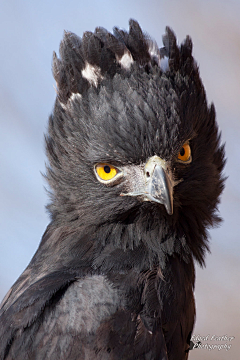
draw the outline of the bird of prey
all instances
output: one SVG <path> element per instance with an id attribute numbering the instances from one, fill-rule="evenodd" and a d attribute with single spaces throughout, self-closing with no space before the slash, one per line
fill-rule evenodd
<path id="1" fill-rule="evenodd" d="M 208 228 L 220 222 L 217 209 L 224 182 L 222 172 L 225 162 L 224 147 L 221 143 L 213 105 L 208 105 L 197 65 L 192 55 L 192 42 L 189 35 L 179 47 L 172 29 L 166 28 L 161 49 L 140 27 L 136 21 L 130 20 L 129 32 L 115 27 L 112 34 L 100 26 L 93 32 L 85 32 L 81 38 L 70 32 L 66 32 L 60 46 L 59 57 L 54 53 L 52 65 L 57 94 L 46 137 L 46 150 L 49 162 L 45 173 L 49 184 L 50 202 L 47 208 L 52 218 L 29 265 L 2 301 L 0 327 L 0 360 L 116 360 L 177 360 L 187 359 L 195 319 L 194 288 L 195 277 L 194 262 L 204 265 L 204 256 L 208 248 Z"/>

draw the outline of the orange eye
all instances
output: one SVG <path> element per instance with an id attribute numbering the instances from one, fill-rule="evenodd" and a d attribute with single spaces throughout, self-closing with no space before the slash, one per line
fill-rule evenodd
<path id="1" fill-rule="evenodd" d="M 185 143 L 180 150 L 178 154 L 178 159 L 183 162 L 187 162 L 187 163 L 191 162 L 191 149 L 188 143 Z"/>
<path id="2" fill-rule="evenodd" d="M 111 180 L 117 175 L 118 171 L 114 166 L 107 164 L 99 164 L 95 166 L 95 168 L 96 172 L 99 178 L 104 181 L 108 181 Z"/>

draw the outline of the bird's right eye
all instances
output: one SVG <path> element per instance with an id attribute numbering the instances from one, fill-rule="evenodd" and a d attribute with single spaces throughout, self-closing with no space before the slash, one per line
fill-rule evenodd
<path id="1" fill-rule="evenodd" d="M 119 170 L 115 167 L 109 164 L 103 163 L 101 164 L 97 164 L 95 167 L 95 171 L 97 176 L 99 180 L 104 182 L 108 182 L 114 179 L 115 177 L 119 172 Z"/>

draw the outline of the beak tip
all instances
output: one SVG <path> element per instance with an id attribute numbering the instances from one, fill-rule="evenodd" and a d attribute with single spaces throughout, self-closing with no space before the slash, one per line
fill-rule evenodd
<path id="1" fill-rule="evenodd" d="M 166 212 L 167 210 L 168 215 L 173 215 L 173 202 L 171 201 L 172 199 L 171 197 L 170 202 L 170 203 L 165 204 Z"/>
<path id="2" fill-rule="evenodd" d="M 170 214 L 170 216 L 173 215 L 173 210 L 171 209 L 166 209 L 169 216 Z"/>

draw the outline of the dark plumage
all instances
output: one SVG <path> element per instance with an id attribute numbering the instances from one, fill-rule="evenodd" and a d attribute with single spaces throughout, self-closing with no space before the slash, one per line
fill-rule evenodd
<path id="1" fill-rule="evenodd" d="M 114 35 L 99 27 L 94 33 L 85 32 L 82 39 L 69 32 L 65 34 L 60 46 L 60 58 L 53 57 L 53 74 L 57 84 L 57 96 L 46 137 L 46 146 L 49 163 L 46 176 L 51 188 L 49 210 L 51 219 L 37 251 L 27 268 L 13 286 L 2 302 L 0 328 L 0 359 L 14 360 L 43 359 L 59 360 L 102 359 L 186 359 L 195 317 L 194 293 L 194 259 L 203 266 L 205 253 L 208 248 L 207 229 L 220 221 L 216 213 L 224 180 L 221 175 L 224 164 L 224 148 L 221 144 L 213 104 L 209 108 L 196 63 L 192 56 L 192 42 L 188 36 L 180 48 L 172 31 L 168 27 L 163 38 L 163 48 L 159 50 L 155 42 L 143 33 L 137 22 L 131 20 L 129 32 L 114 28 Z"/>

